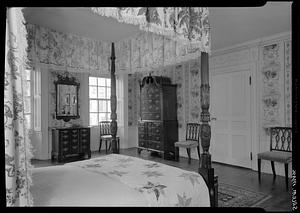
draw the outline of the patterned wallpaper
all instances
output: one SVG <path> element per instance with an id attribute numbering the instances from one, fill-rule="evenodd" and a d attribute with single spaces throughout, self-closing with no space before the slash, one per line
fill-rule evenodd
<path id="1" fill-rule="evenodd" d="M 195 59 L 187 62 L 176 64 L 178 65 L 167 66 L 160 70 L 151 71 L 151 75 L 155 75 L 169 77 L 172 83 L 177 85 L 177 117 L 180 130 L 181 128 L 185 129 L 186 122 L 200 122 L 201 105 L 200 104 L 200 87 L 201 81 L 200 76 L 200 59 Z M 140 109 L 139 108 L 140 104 L 139 81 L 145 76 L 149 73 L 137 73 L 133 74 L 128 74 L 128 126 L 136 126 L 139 118 Z"/>
<path id="2" fill-rule="evenodd" d="M 292 114 L 291 109 L 291 84 L 292 80 L 291 75 L 291 41 L 287 41 L 285 42 L 281 42 L 275 43 L 268 45 L 262 47 L 262 58 L 261 56 L 262 64 L 261 72 L 262 76 L 262 114 L 262 126 L 265 128 L 273 126 L 291 126 L 292 124 L 291 118 Z"/>

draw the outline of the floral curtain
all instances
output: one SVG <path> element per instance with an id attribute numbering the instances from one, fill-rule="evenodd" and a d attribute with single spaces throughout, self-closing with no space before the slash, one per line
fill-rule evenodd
<path id="1" fill-rule="evenodd" d="M 191 45 L 195 45 L 199 48 L 201 52 L 210 52 L 210 28 L 208 18 L 209 13 L 208 8 L 196 7 L 117 7 L 92 7 L 91 10 L 98 15 L 115 18 L 120 22 L 125 22 L 123 23 L 138 25 L 141 30 L 161 35 L 167 36 L 172 39 L 179 40 L 182 44 L 187 43 Z"/>
<path id="2" fill-rule="evenodd" d="M 30 170 L 32 167 L 30 161 L 32 156 L 30 140 L 28 138 L 28 133 L 24 116 L 23 88 L 24 71 L 27 65 L 27 55 L 26 50 L 27 46 L 26 35 L 26 30 L 24 24 L 24 19 L 21 8 L 9 8 L 7 11 L 6 23 L 5 58 L 4 106 L 4 117 L 5 139 L 5 171 L 6 193 L 6 206 L 31 206 L 33 203 L 30 191 L 30 186 L 32 182 Z"/>

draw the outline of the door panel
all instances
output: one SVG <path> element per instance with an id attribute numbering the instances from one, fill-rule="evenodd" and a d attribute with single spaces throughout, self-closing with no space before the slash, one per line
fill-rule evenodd
<path id="1" fill-rule="evenodd" d="M 214 161 L 251 168 L 251 161 L 250 157 L 251 147 L 251 132 L 250 105 L 251 107 L 250 98 L 250 86 L 249 82 L 250 70 L 242 70 L 228 73 L 221 73 L 212 75 L 211 90 L 211 113 L 212 117 L 216 117 L 216 120 L 211 121 L 212 134 L 211 143 L 212 160 Z"/>

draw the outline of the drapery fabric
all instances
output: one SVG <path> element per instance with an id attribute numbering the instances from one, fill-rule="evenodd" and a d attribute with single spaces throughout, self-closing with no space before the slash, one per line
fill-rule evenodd
<path id="1" fill-rule="evenodd" d="M 5 68 L 4 91 L 4 118 L 5 140 L 5 171 L 6 193 L 6 206 L 31 206 L 33 203 L 30 191 L 30 187 L 32 183 L 30 170 L 32 167 L 30 161 L 32 154 L 30 141 L 28 137 L 28 132 L 24 116 L 24 106 L 23 91 L 26 92 L 23 88 L 25 76 L 25 69 L 27 65 L 27 55 L 26 50 L 27 46 L 26 31 L 24 24 L 24 19 L 21 8 L 7 8 L 5 51 Z"/>
<path id="2" fill-rule="evenodd" d="M 92 7 L 91 10 L 95 13 L 102 16 L 111 17 L 123 23 L 138 25 L 141 30 L 161 35 L 167 36 L 172 39 L 178 40 L 181 42 L 195 44 L 199 47 L 201 52 L 210 52 L 210 28 L 208 18 L 209 12 L 208 8 L 203 7 Z"/>
<path id="3" fill-rule="evenodd" d="M 64 72 L 66 71 L 80 73 L 88 73 L 92 75 L 96 75 L 100 74 L 109 75 L 110 61 L 110 43 L 96 40 L 80 36 L 73 34 L 60 32 L 37 25 L 27 24 L 26 26 L 28 34 L 28 56 L 31 61 L 55 70 Z M 144 73 L 155 70 L 161 69 L 166 66 L 177 64 L 194 59 L 199 59 L 201 52 L 199 47 L 194 44 L 187 44 L 171 39 L 167 36 L 157 34 L 149 32 L 142 32 L 131 37 L 115 42 L 116 62 L 116 74 L 127 73 L 133 73 L 140 72 Z"/>

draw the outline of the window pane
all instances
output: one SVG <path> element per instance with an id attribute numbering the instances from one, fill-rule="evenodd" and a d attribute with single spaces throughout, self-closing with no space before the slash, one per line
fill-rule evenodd
<path id="1" fill-rule="evenodd" d="M 106 113 L 99 113 L 99 121 L 106 121 L 107 120 L 106 115 Z"/>
<path id="2" fill-rule="evenodd" d="M 25 121 L 28 128 L 31 128 L 31 114 L 27 114 L 23 115 L 25 116 Z"/>
<path id="3" fill-rule="evenodd" d="M 97 87 L 95 86 L 90 86 L 89 89 L 89 97 L 92 98 L 97 98 Z"/>
<path id="4" fill-rule="evenodd" d="M 30 81 L 26 81 L 25 90 L 25 96 L 30 96 L 30 91 L 31 93 L 30 89 L 31 89 L 30 85 Z"/>
<path id="5" fill-rule="evenodd" d="M 98 78 L 98 86 L 105 86 L 105 78 Z"/>
<path id="6" fill-rule="evenodd" d="M 107 111 L 106 102 L 107 101 L 99 100 L 99 112 L 106 112 Z"/>
<path id="7" fill-rule="evenodd" d="M 107 78 L 106 81 L 106 85 L 107 87 L 111 87 L 111 79 Z"/>
<path id="8" fill-rule="evenodd" d="M 111 97 L 111 89 L 109 88 L 107 88 L 107 98 L 110 99 Z"/>
<path id="9" fill-rule="evenodd" d="M 90 113 L 90 125 L 98 125 L 98 118 L 97 113 Z"/>
<path id="10" fill-rule="evenodd" d="M 95 77 L 89 77 L 89 85 L 92 85 L 97 86 L 97 78 Z"/>
<path id="11" fill-rule="evenodd" d="M 29 70 L 25 70 L 25 75 L 27 80 L 30 80 L 30 75 L 31 71 Z"/>
<path id="12" fill-rule="evenodd" d="M 90 100 L 90 112 L 98 112 L 97 100 Z"/>
<path id="13" fill-rule="evenodd" d="M 105 87 L 98 87 L 98 98 L 106 98 L 105 93 Z"/>
<path id="14" fill-rule="evenodd" d="M 108 108 L 107 112 L 111 112 L 111 105 L 110 101 L 107 101 L 107 110 Z"/>
<path id="15" fill-rule="evenodd" d="M 30 113 L 31 111 L 31 98 L 29 97 L 25 97 L 24 103 L 25 101 L 24 108 L 24 112 L 26 113 Z"/>
<path id="16" fill-rule="evenodd" d="M 110 113 L 106 113 L 107 119 L 109 121 L 111 121 Z"/>

